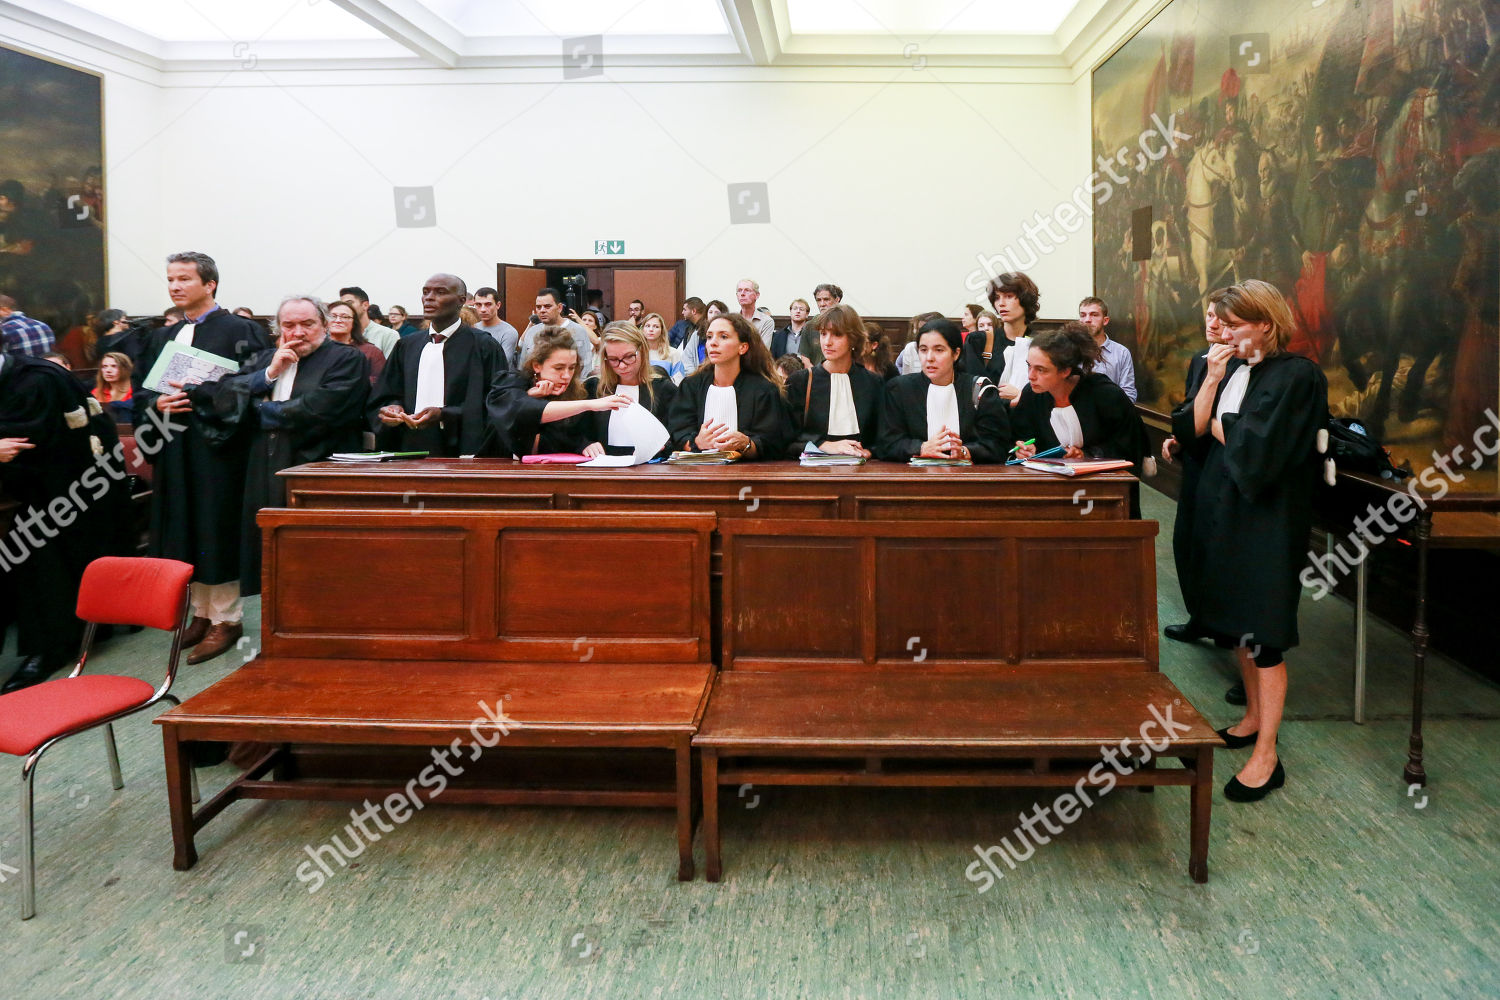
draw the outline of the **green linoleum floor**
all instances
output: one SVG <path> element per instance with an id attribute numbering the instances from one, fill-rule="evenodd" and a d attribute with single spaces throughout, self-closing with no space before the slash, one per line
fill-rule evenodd
<path id="1" fill-rule="evenodd" d="M 159 732 L 143 718 L 117 726 L 127 789 L 111 790 L 100 736 L 90 734 L 50 752 L 38 777 L 39 916 L 20 922 L 18 877 L 0 868 L 0 995 L 9 998 L 281 998 L 868 997 L 1492 997 L 1500 995 L 1500 793 L 1492 776 L 1500 727 L 1500 690 L 1438 656 L 1429 661 L 1428 788 L 1410 797 L 1402 781 L 1411 659 L 1402 635 L 1377 622 L 1372 628 L 1368 725 L 1349 723 L 1350 606 L 1335 598 L 1302 604 L 1303 646 L 1290 655 L 1292 686 L 1282 745 L 1290 783 L 1259 805 L 1234 805 L 1215 795 L 1209 884 L 1187 878 L 1187 790 L 1115 790 L 983 895 L 963 876 L 974 850 L 1012 834 L 1019 814 L 1052 793 L 771 788 L 724 796 L 725 882 L 677 884 L 672 816 L 666 811 L 454 807 L 428 808 L 369 847 L 314 895 L 294 876 L 305 846 L 322 844 L 349 822 L 347 805 L 238 803 L 199 835 L 200 864 L 188 873 L 172 872 Z M 1231 673 L 1223 653 L 1162 641 L 1163 669 L 1217 725 L 1234 719 L 1221 697 Z M 151 677 L 166 645 L 158 632 L 112 641 L 94 659 L 96 668 Z M 1162 624 L 1181 619 L 1170 555 L 1171 504 L 1147 489 L 1144 512 L 1163 521 L 1157 545 Z M 238 665 L 235 657 L 183 671 L 177 692 L 189 696 Z M 0 864 L 15 865 L 20 839 L 12 792 L 0 817 Z M 1221 785 L 1245 752 L 1219 752 L 1216 773 Z M 229 776 L 220 768 L 200 772 L 207 793 Z"/>

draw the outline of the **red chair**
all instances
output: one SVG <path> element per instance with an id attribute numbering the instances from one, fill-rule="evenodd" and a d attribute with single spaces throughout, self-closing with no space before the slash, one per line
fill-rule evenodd
<path id="1" fill-rule="evenodd" d="M 48 749 L 61 740 L 102 725 L 114 789 L 124 788 L 112 726 L 112 722 L 166 700 L 176 706 L 180 700 L 169 693 L 178 664 L 193 567 L 180 561 L 151 558 L 102 557 L 90 563 L 82 576 L 76 615 L 86 623 L 79 660 L 70 675 L 0 696 L 0 752 L 24 758 L 22 777 L 22 920 L 35 915 L 35 888 L 33 822 L 33 781 L 37 762 Z M 172 632 L 171 652 L 164 682 L 157 688 L 138 678 L 110 675 L 81 676 L 98 624 L 147 626 Z"/>

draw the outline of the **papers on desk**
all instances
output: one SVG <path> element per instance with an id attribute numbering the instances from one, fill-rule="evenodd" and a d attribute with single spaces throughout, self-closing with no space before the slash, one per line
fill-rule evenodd
<path id="1" fill-rule="evenodd" d="M 1100 472 L 1131 468 L 1133 463 L 1127 460 L 1091 459 L 1071 459 L 1039 460 L 1033 459 L 1022 462 L 1024 468 L 1065 476 L 1079 476 Z"/>
<path id="2" fill-rule="evenodd" d="M 910 459 L 909 465 L 917 467 L 964 466 L 969 466 L 973 464 L 971 460 L 954 458 L 935 458 L 915 456 Z"/>
<path id="3" fill-rule="evenodd" d="M 372 452 L 334 453 L 329 456 L 329 460 L 339 462 L 380 462 L 407 459 L 416 459 L 428 457 L 429 452 L 425 451 L 395 452 L 391 451 L 370 451 Z"/>
<path id="4" fill-rule="evenodd" d="M 216 382 L 225 375 L 237 372 L 240 365 L 233 360 L 168 339 L 142 384 L 145 389 L 162 394 L 169 394 L 180 391 L 167 383 L 171 382 L 206 384 Z"/>
<path id="5" fill-rule="evenodd" d="M 631 456 L 600 456 L 581 467 L 601 468 L 633 466 L 650 462 L 668 442 L 670 435 L 665 427 L 648 408 L 637 402 L 613 412 L 609 424 L 611 440 L 623 435 L 627 445 L 633 449 Z"/>
<path id="6" fill-rule="evenodd" d="M 697 465 L 711 465 L 728 464 L 737 461 L 741 458 L 741 453 L 736 451 L 715 451 L 698 452 L 684 451 L 674 451 L 668 460 L 670 464 Z"/>
<path id="7" fill-rule="evenodd" d="M 863 465 L 867 460 L 862 457 L 844 454 L 838 454 L 823 451 L 811 442 L 807 442 L 799 458 L 800 465 L 806 467 L 833 466 L 850 466 Z"/>

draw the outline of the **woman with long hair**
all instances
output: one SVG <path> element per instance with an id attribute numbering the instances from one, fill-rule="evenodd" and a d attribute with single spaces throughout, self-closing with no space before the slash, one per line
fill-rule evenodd
<path id="1" fill-rule="evenodd" d="M 791 407 L 794 435 L 786 454 L 794 458 L 810 443 L 823 451 L 869 458 L 877 445 L 884 398 L 884 380 L 860 363 L 867 346 L 865 323 L 851 306 L 836 304 L 813 319 L 824 361 L 812 368 L 789 376 L 787 383 L 787 398 Z"/>
<path id="2" fill-rule="evenodd" d="M 736 451 L 745 459 L 779 458 L 792 433 L 783 399 L 782 379 L 760 334 L 741 315 L 726 313 L 709 321 L 705 345 L 707 358 L 701 367 L 682 381 L 670 412 L 668 426 L 674 446 L 683 451 Z"/>
<path id="3" fill-rule="evenodd" d="M 532 349 L 517 371 L 502 376 L 487 400 L 492 428 L 499 439 L 501 453 L 518 456 L 552 453 L 579 453 L 594 456 L 604 454 L 591 413 L 622 408 L 634 402 L 630 396 L 618 393 L 589 399 L 580 378 L 578 350 L 570 330 L 558 325 L 544 325 L 536 335 Z"/>
<path id="4" fill-rule="evenodd" d="M 134 366 L 129 356 L 121 352 L 109 352 L 100 358 L 96 378 L 96 384 L 91 394 L 107 409 L 118 424 L 130 424 L 133 419 L 133 392 L 132 377 Z"/>
<path id="5" fill-rule="evenodd" d="M 338 343 L 355 346 L 369 360 L 371 385 L 374 386 L 386 363 L 386 356 L 377 348 L 366 340 L 361 330 L 353 306 L 340 300 L 335 300 L 328 304 L 328 337 Z"/>
<path id="6" fill-rule="evenodd" d="M 644 334 L 630 321 L 615 321 L 606 325 L 600 339 L 601 373 L 583 381 L 586 396 L 595 398 L 624 395 L 646 408 L 665 426 L 678 387 L 662 369 L 649 361 L 650 352 Z M 632 449 L 632 443 L 625 439 L 619 427 L 620 409 L 593 412 L 593 440 L 623 453 Z M 659 327 L 660 316 L 651 313 L 646 319 L 657 318 Z"/>
<path id="7" fill-rule="evenodd" d="M 1092 370 L 1099 357 L 1099 348 L 1087 326 L 1075 321 L 1033 337 L 1029 346 L 1028 383 L 1011 411 L 1012 432 L 1017 439 L 1016 457 L 1024 459 L 1059 446 L 1065 448 L 1065 457 L 1121 459 L 1140 464 L 1147 446 L 1143 423 L 1132 402 L 1111 379 Z"/>
<path id="8" fill-rule="evenodd" d="M 896 353 L 889 333 L 879 324 L 872 321 L 865 321 L 866 346 L 860 361 L 866 369 L 881 377 L 883 381 L 889 381 L 899 374 L 893 360 Z"/>
<path id="9" fill-rule="evenodd" d="M 1285 349 L 1295 329 L 1291 310 L 1279 291 L 1267 282 L 1251 279 L 1229 287 L 1218 306 L 1224 342 L 1209 348 L 1205 377 L 1194 398 L 1193 443 L 1183 442 L 1184 449 L 1207 443 L 1197 487 L 1192 529 L 1191 578 L 1201 584 L 1196 612 L 1200 627 L 1223 647 L 1234 648 L 1246 694 L 1243 717 L 1219 732 L 1231 749 L 1255 747 L 1248 761 L 1224 788 L 1230 801 L 1256 801 L 1286 782 L 1276 742 L 1288 685 L 1285 651 L 1298 644 L 1297 609 L 1312 520 L 1313 497 L 1322 464 L 1316 451 L 1317 433 L 1327 425 L 1327 380 L 1317 364 Z"/>
<path id="10" fill-rule="evenodd" d="M 949 319 L 938 317 L 924 323 L 918 335 L 918 355 L 922 369 L 886 382 L 878 454 L 887 461 L 906 461 L 914 457 L 952 459 L 984 463 L 1002 462 L 1010 435 L 1009 415 L 994 386 L 988 380 L 961 370 L 963 335 Z"/>
<path id="11" fill-rule="evenodd" d="M 657 313 L 648 313 L 640 320 L 639 329 L 648 347 L 648 355 L 650 364 L 664 372 L 676 386 L 686 374 L 682 350 L 671 345 L 668 335 L 668 329 L 662 316 Z"/>

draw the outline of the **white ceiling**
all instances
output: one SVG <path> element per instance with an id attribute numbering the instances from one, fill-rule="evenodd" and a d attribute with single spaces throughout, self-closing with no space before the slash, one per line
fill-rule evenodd
<path id="1" fill-rule="evenodd" d="M 902 66 L 917 61 L 956 66 L 1071 68 L 1081 52 L 1097 43 L 1140 0 L 0 0 L 0 14 L 66 34 L 163 72 L 242 67 L 316 69 L 418 66 L 442 68 L 562 66 L 565 39 L 599 35 L 605 65 Z"/>

